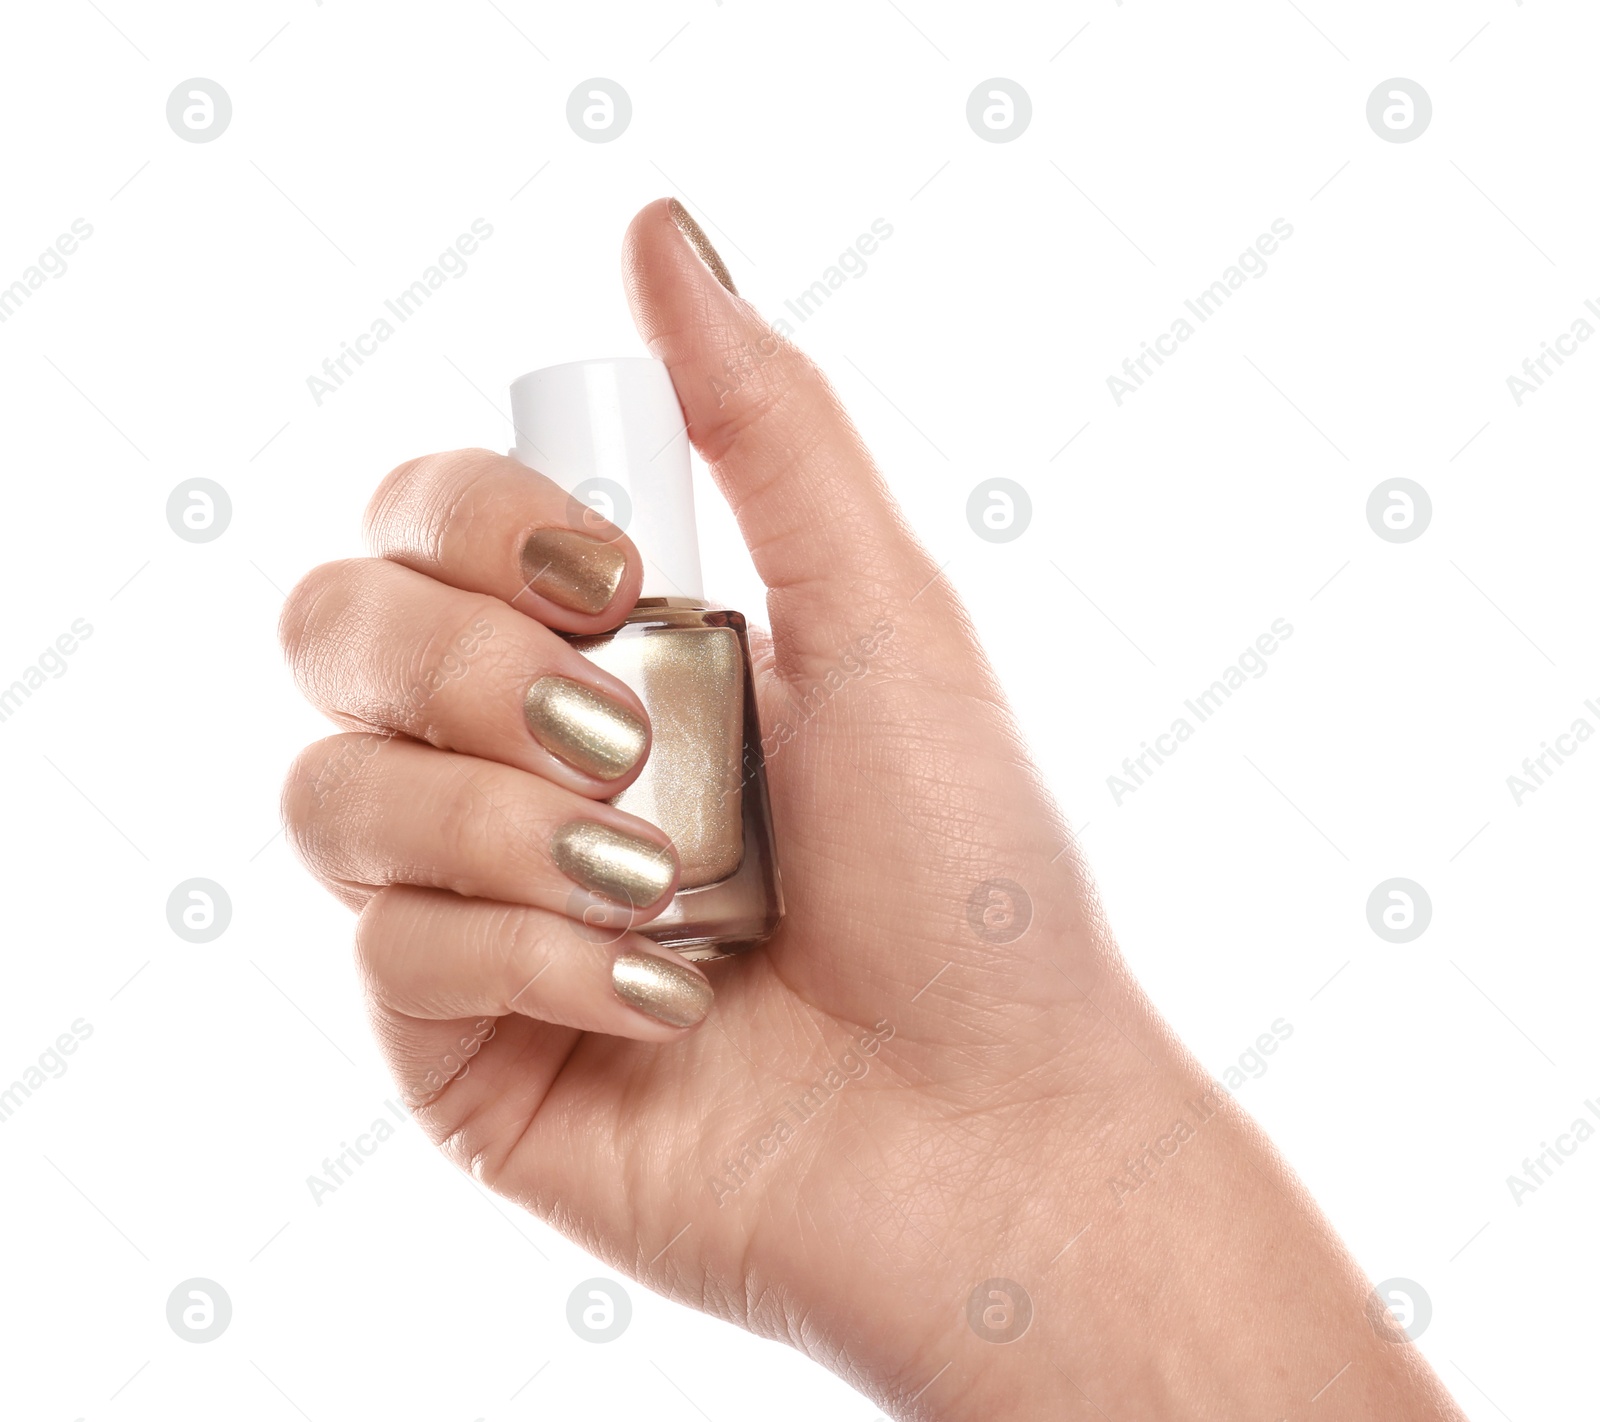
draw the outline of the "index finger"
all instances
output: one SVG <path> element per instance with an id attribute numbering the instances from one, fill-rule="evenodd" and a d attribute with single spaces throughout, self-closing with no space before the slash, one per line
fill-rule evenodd
<path id="1" fill-rule="evenodd" d="M 639 554 L 619 529 L 551 481 L 513 458 L 481 449 L 469 449 L 414 458 L 392 471 L 376 491 L 366 511 L 366 534 L 374 555 L 402 564 L 458 588 L 495 596 L 557 631 L 595 633 L 616 627 L 636 602 L 643 573 Z"/>

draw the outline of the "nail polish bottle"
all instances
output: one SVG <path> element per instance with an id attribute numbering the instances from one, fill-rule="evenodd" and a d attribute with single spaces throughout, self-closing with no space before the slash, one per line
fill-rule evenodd
<path id="1" fill-rule="evenodd" d="M 634 690 L 649 713 L 653 738 L 639 777 L 611 803 L 659 826 L 672 840 L 681 865 L 680 887 L 667 909 L 639 931 L 695 961 L 721 958 L 752 948 L 773 934 L 783 910 L 745 621 L 739 612 L 711 608 L 703 596 L 685 420 L 665 364 L 649 357 L 579 361 L 522 374 L 510 387 L 516 458 L 568 491 L 570 527 L 596 535 L 602 517 L 626 532 L 642 555 L 645 575 L 638 603 L 619 627 L 602 635 L 569 637 L 574 647 Z"/>

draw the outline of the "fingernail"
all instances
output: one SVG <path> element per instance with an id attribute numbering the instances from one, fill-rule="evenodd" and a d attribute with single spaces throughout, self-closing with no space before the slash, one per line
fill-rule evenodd
<path id="1" fill-rule="evenodd" d="M 576 768 L 603 780 L 613 780 L 629 772 L 644 751 L 647 739 L 647 725 L 631 711 L 574 680 L 552 675 L 537 679 L 526 693 L 524 707 L 526 721 L 535 739 L 549 751 Z"/>
<path id="2" fill-rule="evenodd" d="M 725 264 L 701 227 L 675 197 L 669 200 L 669 211 L 675 223 L 705 264 L 721 284 L 732 294 L 738 295 L 737 289 Z"/>
<path id="3" fill-rule="evenodd" d="M 618 547 L 566 529 L 548 528 L 535 531 L 526 541 L 521 552 L 521 568 L 528 588 L 562 607 L 593 615 L 604 610 L 614 597 L 626 572 L 626 556 Z"/>
<path id="4" fill-rule="evenodd" d="M 579 886 L 617 902 L 640 907 L 656 902 L 671 884 L 677 871 L 673 853 L 654 842 L 592 821 L 573 821 L 558 828 L 552 839 L 552 857 L 559 868 Z"/>
<path id="5" fill-rule="evenodd" d="M 688 967 L 646 954 L 624 952 L 615 959 L 612 972 L 614 988 L 621 999 L 648 1016 L 674 1027 L 689 1027 L 702 1021 L 711 1007 L 714 995 L 710 983 L 701 975 Z"/>

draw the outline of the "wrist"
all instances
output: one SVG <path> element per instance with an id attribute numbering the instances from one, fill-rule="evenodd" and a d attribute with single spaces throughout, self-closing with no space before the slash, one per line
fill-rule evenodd
<path id="1" fill-rule="evenodd" d="M 892 1371 L 894 1387 L 886 1408 L 891 1416 L 955 1422 L 1060 1418 L 1065 1400 L 1084 1410 L 1086 1396 L 1116 1416 L 1163 1417 L 1148 1395 L 1120 1391 L 1120 1411 L 1102 1396 L 1111 1380 L 1144 1375 L 1159 1361 L 1150 1352 L 1138 1297 L 1160 1283 L 1140 1278 L 1153 1255 L 1146 1247 L 1129 1257 L 1127 1163 L 1158 1130 L 1150 1122 L 1171 1121 L 1166 1102 L 1206 1091 L 1208 1083 L 1173 1059 L 1140 995 L 1131 987 L 1122 993 L 1095 992 L 1104 1014 L 1092 1006 L 1081 1016 L 1064 1085 L 1047 1099 L 1001 1112 L 961 1194 L 960 1210 L 942 1251 L 925 1256 L 916 1291 L 921 1329 Z"/>
<path id="2" fill-rule="evenodd" d="M 899 1244 L 914 1262 L 870 1305 L 877 1319 L 856 1336 L 873 1338 L 855 1377 L 891 1416 L 953 1422 L 1059 1418 L 1065 1401 L 1084 1412 L 1151 1419 L 1209 1417 L 1277 1419 L 1301 1414 L 1316 1399 L 1337 1398 L 1339 1416 L 1364 1419 L 1457 1418 L 1460 1414 L 1408 1342 L 1373 1323 L 1366 1280 L 1253 1123 L 1163 1030 L 1136 988 L 1101 986 L 1062 1080 L 1039 1097 L 948 1124 L 944 1159 L 931 1161 L 923 1192 L 874 1212 L 872 1236 Z"/>
<path id="3" fill-rule="evenodd" d="M 961 1097 L 928 1104 L 900 1138 L 849 1141 L 843 1154 L 861 1165 L 840 1182 L 840 1216 L 855 1223 L 837 1255 L 851 1262 L 838 1276 L 830 1270 L 805 1303 L 813 1329 L 797 1341 L 819 1361 L 838 1370 L 895 1418 L 1056 1418 L 1071 1387 L 1063 1375 L 1078 1365 L 1076 1337 L 1099 1328 L 1086 1317 L 1095 1302 L 1079 1296 L 1092 1279 L 1079 1260 L 1118 1272 L 1091 1249 L 1101 1213 L 1114 1204 L 1109 1162 L 1126 1151 L 1125 1138 L 1136 1124 L 1159 1115 L 1153 1100 L 1194 1085 L 1140 993 L 1117 974 L 1074 973 L 1080 982 L 1094 982 L 1093 1004 L 1080 996 L 1068 1009 L 1072 1029 L 993 1074 L 1011 1083 L 1003 1092 L 965 1081 Z M 885 1163 L 910 1160 L 913 1170 L 885 1168 Z"/>

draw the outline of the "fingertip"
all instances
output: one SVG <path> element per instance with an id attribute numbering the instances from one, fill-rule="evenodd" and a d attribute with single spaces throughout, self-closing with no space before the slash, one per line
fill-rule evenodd
<path id="1" fill-rule="evenodd" d="M 646 342 L 652 346 L 675 326 L 681 325 L 691 312 L 702 321 L 722 319 L 740 326 L 760 319 L 739 294 L 726 264 L 698 223 L 675 197 L 653 200 L 636 214 L 625 233 L 623 252 L 624 284 L 635 323 Z"/>

